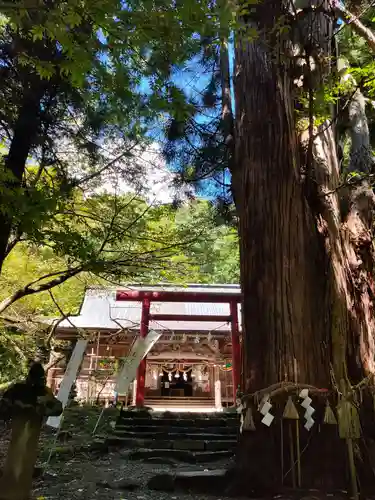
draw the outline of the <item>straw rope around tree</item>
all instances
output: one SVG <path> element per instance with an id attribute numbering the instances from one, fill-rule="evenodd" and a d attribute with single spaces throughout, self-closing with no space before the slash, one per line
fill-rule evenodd
<path id="1" fill-rule="evenodd" d="M 288 382 L 280 382 L 249 394 L 241 394 L 241 404 L 239 408 L 241 415 L 241 432 L 256 432 L 253 416 L 253 410 L 257 408 L 265 416 L 277 398 L 276 408 L 282 406 L 282 401 L 285 397 L 284 409 L 281 415 L 281 469 L 284 478 L 284 456 L 283 425 L 288 426 L 288 433 L 290 456 L 290 468 L 287 473 L 291 472 L 293 487 L 301 487 L 301 455 L 305 449 L 300 452 L 300 416 L 295 404 L 299 400 L 305 411 L 305 419 L 316 410 L 309 405 L 315 404 L 308 395 L 324 404 L 324 409 L 319 418 L 319 425 L 337 425 L 339 439 L 345 440 L 349 466 L 352 498 L 358 500 L 359 496 L 354 450 L 356 441 L 362 438 L 362 432 L 359 413 L 362 400 L 362 393 L 365 389 L 372 395 L 375 403 L 375 389 L 372 383 L 374 377 L 368 376 L 352 387 L 346 380 L 341 380 L 339 385 L 332 379 L 332 389 L 320 388 L 308 384 Z M 263 418 L 261 422 L 270 426 L 274 417 L 267 419 Z M 262 412 L 266 402 L 268 407 Z M 306 397 L 306 405 L 302 403 Z M 289 421 L 284 424 L 282 420 Z"/>

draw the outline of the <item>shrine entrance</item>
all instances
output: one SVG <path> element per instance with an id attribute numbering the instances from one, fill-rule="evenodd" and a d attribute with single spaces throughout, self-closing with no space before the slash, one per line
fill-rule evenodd
<path id="1" fill-rule="evenodd" d="M 78 399 L 87 401 L 112 400 L 117 382 L 116 367 L 125 359 L 134 355 L 133 348 L 139 350 L 142 343 L 136 344 L 137 337 L 147 338 L 150 331 L 161 335 L 139 364 L 136 379 L 128 389 L 128 403 L 138 407 L 145 406 L 167 409 L 174 408 L 216 411 L 235 402 L 240 380 L 240 329 L 239 316 L 242 297 L 240 287 L 236 285 L 191 285 L 180 287 L 164 285 L 130 285 L 124 290 L 88 290 L 85 295 L 80 314 L 62 321 L 55 330 L 57 338 L 75 343 L 77 339 L 76 323 L 87 332 L 88 343 L 77 381 Z M 51 369 L 50 385 L 55 387 L 62 379 L 64 366 Z"/>
<path id="2" fill-rule="evenodd" d="M 193 397 L 193 385 L 192 372 L 191 368 L 183 371 L 178 370 L 171 372 L 162 371 L 161 382 L 161 397 Z"/>
<path id="3" fill-rule="evenodd" d="M 116 302 L 126 301 L 130 302 L 134 301 L 141 302 L 141 309 L 140 334 L 141 338 L 147 337 L 151 322 L 155 323 L 159 325 L 163 322 L 177 323 L 181 322 L 202 323 L 200 322 L 213 323 L 227 323 L 231 325 L 232 362 L 232 372 L 233 382 L 232 386 L 233 396 L 233 401 L 236 401 L 236 395 L 240 382 L 240 337 L 238 307 L 241 300 L 241 293 L 211 293 L 183 292 L 156 290 L 116 290 Z M 188 303 L 192 305 L 204 303 L 215 304 L 227 304 L 229 314 L 188 314 L 155 312 L 151 311 L 151 307 L 152 303 L 159 303 L 161 308 L 164 303 L 184 304 Z M 140 362 L 137 373 L 136 398 L 135 402 L 137 407 L 144 407 L 145 399 L 145 385 L 147 361 L 145 356 Z M 207 386 L 210 392 L 210 385 L 208 382 Z"/>
<path id="4" fill-rule="evenodd" d="M 207 363 L 181 362 L 171 362 L 167 360 L 163 363 L 148 364 L 146 375 L 145 392 L 145 398 L 148 405 L 153 406 L 149 402 L 179 400 L 181 403 L 189 401 L 194 401 L 209 402 L 212 406 L 215 395 L 214 392 L 214 369 L 213 365 Z"/>

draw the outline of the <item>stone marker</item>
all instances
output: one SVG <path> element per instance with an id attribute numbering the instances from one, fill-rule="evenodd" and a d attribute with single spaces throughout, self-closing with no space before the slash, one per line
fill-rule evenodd
<path id="1" fill-rule="evenodd" d="M 0 483 L 0 500 L 26 500 L 30 498 L 34 468 L 37 458 L 39 437 L 44 417 L 61 415 L 62 405 L 53 395 L 51 390 L 47 387 L 44 369 L 40 363 L 34 363 L 31 367 L 25 381 L 15 383 L 6 390 L 0 401 L 0 418 L 4 420 L 11 420 L 12 435 Z"/>

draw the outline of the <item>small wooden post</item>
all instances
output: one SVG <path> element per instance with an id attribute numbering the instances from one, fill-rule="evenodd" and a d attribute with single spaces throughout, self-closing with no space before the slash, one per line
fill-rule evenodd
<path id="1" fill-rule="evenodd" d="M 216 410 L 221 411 L 222 409 L 221 385 L 219 367 L 216 364 L 213 369 L 214 377 L 214 381 L 215 388 L 214 386 L 215 402 L 215 406 Z"/>
<path id="2" fill-rule="evenodd" d="M 39 439 L 42 422 L 42 417 L 37 415 L 32 416 L 30 415 L 23 417 L 20 415 L 12 420 L 12 432 L 11 439 L 2 476 L 0 480 L 0 498 L 3 500 L 28 500 L 32 486 L 33 472 L 37 457 Z"/>
<path id="3" fill-rule="evenodd" d="M 351 391 L 350 387 L 344 379 L 340 379 L 340 383 L 341 397 L 338 406 L 338 414 L 339 434 L 341 438 L 346 440 L 350 473 L 351 480 L 352 496 L 353 500 L 359 500 L 359 495 L 354 454 L 353 445 L 353 440 L 358 440 L 361 436 L 361 430 L 358 412 L 353 403 Z"/>
<path id="4" fill-rule="evenodd" d="M 12 433 L 3 473 L 0 479 L 0 500 L 26 500 L 30 498 L 34 468 L 37 457 L 40 432 L 44 416 L 59 415 L 62 411 L 62 405 L 53 395 L 51 390 L 46 387 L 43 367 L 39 363 L 35 363 L 30 369 L 27 379 L 23 382 L 16 383 L 5 392 L 0 402 L 0 416 L 5 419 L 11 419 L 12 425 Z"/>
<path id="5" fill-rule="evenodd" d="M 296 488 L 297 484 L 300 488 L 301 482 L 301 473 L 299 451 L 299 415 L 291 397 L 289 395 L 283 414 L 283 419 L 291 420 L 288 425 L 289 439 L 290 459 L 292 479 L 292 484 L 293 488 Z M 292 425 L 292 420 L 296 421 L 296 428 L 297 450 L 297 461 L 295 461 L 294 446 L 293 432 Z M 296 471 L 295 466 L 297 462 L 297 481 L 296 478 Z"/>
<path id="6" fill-rule="evenodd" d="M 133 387 L 132 392 L 133 390 L 132 397 L 132 406 L 136 406 L 136 402 L 137 388 L 137 379 L 134 379 L 133 383 Z"/>
<path id="7" fill-rule="evenodd" d="M 292 480 L 292 486 L 294 490 L 296 487 L 296 475 L 295 464 L 294 445 L 294 441 L 293 437 L 292 426 L 290 422 L 288 426 L 289 435 L 289 439 L 290 457 L 291 468 Z"/>

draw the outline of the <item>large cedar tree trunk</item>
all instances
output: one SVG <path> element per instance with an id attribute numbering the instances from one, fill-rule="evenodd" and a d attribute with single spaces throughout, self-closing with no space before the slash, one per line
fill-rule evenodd
<path id="1" fill-rule="evenodd" d="M 239 219 L 241 262 L 241 283 L 244 296 L 242 382 L 245 394 L 251 394 L 281 382 L 304 384 L 331 391 L 330 403 L 336 408 L 340 388 L 348 390 L 365 376 L 373 373 L 374 354 L 372 217 L 373 194 L 364 181 L 347 193 L 347 212 L 342 214 L 339 185 L 340 179 L 333 128 L 326 123 L 318 128 L 310 121 L 306 140 L 298 134 L 294 105 L 297 96 L 288 59 L 292 45 L 287 36 L 272 31 L 283 12 L 281 3 L 264 0 L 256 8 L 255 24 L 260 37 L 251 42 L 246 35 L 236 39 L 235 90 L 236 109 L 234 166 L 232 171 L 233 187 Z M 237 456 L 237 485 L 256 495 L 292 484 L 287 428 L 290 422 L 280 419 L 287 396 L 286 391 L 279 401 L 274 400 L 273 414 L 277 417 L 269 428 L 260 423 L 261 416 L 253 404 L 255 430 L 243 432 Z M 337 425 L 317 425 L 309 432 L 304 430 L 301 418 L 300 432 L 302 487 L 346 488 L 350 485 L 345 440 L 339 438 Z M 323 15 L 314 17 L 315 31 L 324 41 L 328 38 L 330 19 Z M 313 401 L 317 411 L 317 421 L 321 422 L 326 399 Z M 359 472 L 361 459 L 368 460 L 358 442 L 354 442 Z M 322 44 L 321 48 L 327 56 L 327 48 Z"/>

